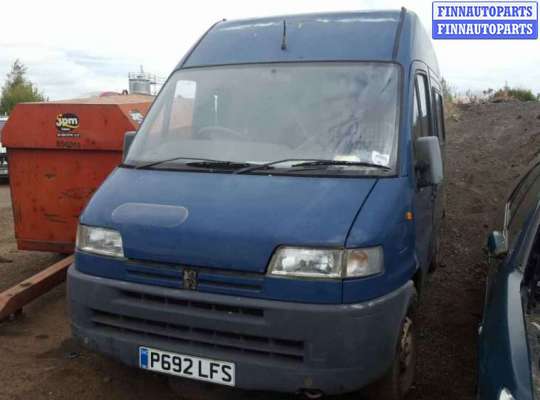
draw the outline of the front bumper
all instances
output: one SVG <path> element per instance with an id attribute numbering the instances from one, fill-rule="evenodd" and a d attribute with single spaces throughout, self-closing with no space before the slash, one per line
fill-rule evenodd
<path id="1" fill-rule="evenodd" d="M 184 354 L 233 362 L 236 364 L 236 386 L 243 389 L 288 392 L 294 393 L 304 389 L 316 389 L 328 394 L 344 393 L 359 389 L 383 375 L 390 367 L 393 360 L 401 324 L 414 291 L 411 281 L 395 291 L 375 300 L 357 304 L 335 305 L 318 305 L 253 299 L 152 286 L 102 278 L 82 273 L 72 265 L 68 272 L 68 288 L 73 334 L 90 348 L 113 357 L 130 366 L 138 366 L 138 346 L 146 346 Z"/>

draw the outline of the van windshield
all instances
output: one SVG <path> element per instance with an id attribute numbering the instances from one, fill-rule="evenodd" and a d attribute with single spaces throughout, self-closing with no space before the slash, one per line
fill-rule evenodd
<path id="1" fill-rule="evenodd" d="M 387 63 L 314 63 L 257 64 L 198 68 L 177 70 L 169 79 L 139 130 L 124 164 L 135 166 L 178 158 L 163 164 L 185 165 L 188 159 L 206 159 L 251 165 L 267 163 L 277 160 L 331 160 L 339 163 L 327 165 L 330 169 L 381 173 L 393 167 L 395 162 L 399 111 L 399 66 Z M 287 168 L 286 164 L 276 164 L 274 168 Z"/>

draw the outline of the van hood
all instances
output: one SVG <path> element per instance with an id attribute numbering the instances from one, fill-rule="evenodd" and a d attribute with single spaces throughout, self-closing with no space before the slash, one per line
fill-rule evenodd
<path id="1" fill-rule="evenodd" d="M 352 223 L 376 182 L 377 178 L 335 178 L 251 175 L 175 171 L 141 170 L 118 168 L 105 182 L 95 194 L 81 217 L 81 224 L 117 229 L 122 235 L 125 257 L 132 259 L 263 273 L 274 250 L 280 245 L 297 246 L 343 247 Z"/>

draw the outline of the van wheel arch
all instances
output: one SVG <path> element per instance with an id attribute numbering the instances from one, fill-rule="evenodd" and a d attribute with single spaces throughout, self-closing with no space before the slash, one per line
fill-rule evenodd
<path id="1" fill-rule="evenodd" d="M 415 374 L 415 370 L 417 354 L 417 319 L 418 297 L 417 291 L 413 289 L 400 329 L 400 333 L 396 347 L 396 355 L 393 363 L 389 370 L 378 380 L 364 388 L 363 394 L 371 398 L 381 400 L 403 400 L 413 385 Z M 406 344 L 406 350 L 403 354 L 403 345 Z M 409 333 L 404 337 L 405 330 Z M 403 364 L 407 366 L 403 369 Z"/>

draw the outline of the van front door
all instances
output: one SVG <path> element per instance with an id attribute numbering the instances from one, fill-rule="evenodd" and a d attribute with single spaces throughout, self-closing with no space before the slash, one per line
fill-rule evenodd
<path id="1" fill-rule="evenodd" d="M 415 195 L 416 245 L 416 251 L 420 265 L 423 271 L 427 273 L 432 257 L 432 247 L 434 240 L 434 206 L 436 198 L 436 192 L 432 186 L 421 187 L 417 184 Z M 430 103 L 429 98 L 429 87 L 427 75 L 423 73 L 417 73 L 415 79 L 413 95 L 413 124 L 412 128 L 413 136 L 413 146 L 417 138 L 424 136 L 432 136 L 433 132 Z M 419 182 L 419 166 L 417 162 L 416 152 L 414 150 L 414 159 L 415 165 L 416 181 Z"/>

